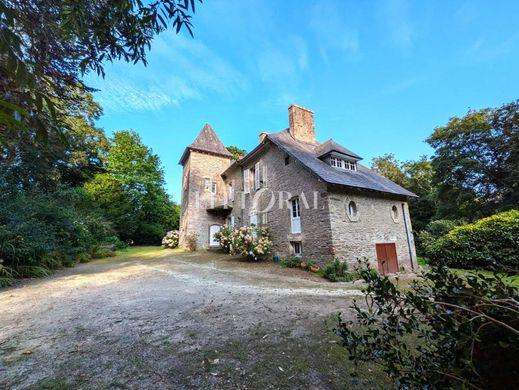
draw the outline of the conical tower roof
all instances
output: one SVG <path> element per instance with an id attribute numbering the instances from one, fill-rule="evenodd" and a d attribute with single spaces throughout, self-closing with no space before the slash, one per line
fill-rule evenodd
<path id="1" fill-rule="evenodd" d="M 232 155 L 227 149 L 218 137 L 210 125 L 211 124 L 206 123 L 196 138 L 185 150 L 181 158 L 179 163 L 183 165 L 188 155 L 190 150 L 198 151 L 216 155 L 231 158 Z"/>

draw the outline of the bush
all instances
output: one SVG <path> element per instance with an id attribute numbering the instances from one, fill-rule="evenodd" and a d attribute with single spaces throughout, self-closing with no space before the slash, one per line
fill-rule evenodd
<path id="1" fill-rule="evenodd" d="M 232 255 L 242 255 L 256 260 L 265 258 L 270 253 L 272 246 L 272 242 L 270 239 L 267 228 L 262 228 L 254 226 L 245 226 L 238 228 L 224 226 L 219 232 L 215 234 L 215 240 L 219 241 L 221 247 Z"/>
<path id="2" fill-rule="evenodd" d="M 85 261 L 89 259 L 95 250 L 107 240 L 114 241 L 114 232 L 110 223 L 106 221 L 100 212 L 81 189 L 62 189 L 46 193 L 13 191 L 9 193 L 0 194 L 0 255 L 4 275 L 8 272 L 19 277 L 39 277 L 48 275 L 50 270 L 65 266 L 72 266 L 80 261 Z"/>
<path id="3" fill-rule="evenodd" d="M 168 231 L 162 240 L 162 247 L 165 248 L 173 249 L 178 247 L 179 243 L 179 232 L 175 230 L 176 231 Z"/>
<path id="4" fill-rule="evenodd" d="M 284 259 L 280 261 L 280 265 L 285 268 L 295 268 L 299 267 L 302 261 L 301 257 L 292 256 Z"/>
<path id="5" fill-rule="evenodd" d="M 419 232 L 417 235 L 417 251 L 421 254 L 427 253 L 429 247 L 434 244 L 435 240 L 446 234 L 450 231 L 457 226 L 463 225 L 465 222 L 461 220 L 436 220 L 427 224 L 424 230 Z"/>
<path id="6" fill-rule="evenodd" d="M 322 272 L 322 276 L 327 279 L 333 282 L 347 282 L 355 280 L 360 279 L 360 274 L 357 272 L 349 272 L 347 263 L 336 258 L 334 261 L 328 263 L 323 267 Z"/>
<path id="7" fill-rule="evenodd" d="M 519 298 L 519 290 L 506 283 L 500 275 L 489 277 L 479 274 L 471 273 L 463 279 L 444 267 L 434 267 L 418 281 L 414 281 L 408 289 L 402 290 L 388 278 L 372 272 L 366 266 L 361 271 L 362 278 L 368 283 L 362 305 L 354 304 L 356 321 L 344 321 L 339 314 L 338 328 L 334 331 L 341 339 L 356 367 L 363 362 L 374 362 L 382 365 L 386 374 L 393 380 L 395 388 L 408 389 L 500 389 L 515 388 L 519 374 L 517 359 L 519 352 L 519 311 L 517 305 Z"/>
<path id="8" fill-rule="evenodd" d="M 445 265 L 450 267 L 472 269 L 476 268 L 480 269 L 495 270 L 510 273 L 519 273 L 519 222 L 519 211 L 512 210 L 507 212 L 500 213 L 477 221 L 471 224 L 455 227 L 446 234 L 431 242 L 426 248 L 426 254 L 431 265 Z"/>

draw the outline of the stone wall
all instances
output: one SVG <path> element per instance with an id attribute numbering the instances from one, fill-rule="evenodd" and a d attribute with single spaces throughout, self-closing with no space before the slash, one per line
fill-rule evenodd
<path id="1" fill-rule="evenodd" d="M 330 217 L 333 241 L 334 255 L 354 265 L 358 258 L 367 257 L 378 270 L 376 259 L 376 243 L 395 243 L 398 260 L 398 267 L 402 266 L 407 270 L 412 270 L 412 263 L 416 269 L 416 256 L 408 207 L 405 201 L 392 199 L 371 194 L 354 193 L 340 190 L 330 190 L 329 197 Z M 355 202 L 357 213 L 356 217 L 349 216 L 347 204 L 351 201 Z M 396 206 L 397 216 L 392 215 L 392 206 Z M 402 206 L 405 214 L 405 224 L 403 215 Z"/>
<path id="2" fill-rule="evenodd" d="M 229 158 L 202 153 L 190 150 L 190 154 L 184 166 L 184 172 L 183 176 L 180 227 L 180 246 L 186 246 L 186 239 L 191 235 L 195 235 L 198 249 L 209 247 L 209 227 L 213 224 L 224 225 L 225 217 L 207 211 L 207 209 L 224 202 L 226 187 L 221 174 L 231 163 Z M 210 190 L 206 191 L 204 187 L 205 177 L 217 182 L 217 191 L 214 196 Z"/>
<path id="3" fill-rule="evenodd" d="M 283 258 L 292 255 L 291 241 L 302 241 L 303 257 L 323 262 L 332 259 L 331 232 L 328 209 L 326 186 L 296 160 L 289 158 L 289 164 L 285 165 L 285 153 L 269 143 L 265 146 L 266 151 L 256 158 L 249 160 L 243 169 L 254 169 L 256 162 L 260 161 L 260 170 L 263 174 L 263 166 L 267 165 L 267 176 L 266 185 L 255 191 L 251 183 L 251 194 L 243 194 L 243 170 L 237 170 L 227 178 L 227 182 L 234 180 L 238 191 L 232 204 L 233 208 L 232 213 L 235 217 L 235 222 L 237 226 L 250 224 L 250 211 L 254 209 L 253 204 L 256 198 L 257 221 L 259 225 L 263 225 L 263 214 L 266 209 L 267 224 L 274 244 L 273 253 Z M 286 201 L 294 196 L 299 196 L 301 213 L 301 234 L 291 234 L 291 212 Z M 269 210 L 268 206 L 274 194 L 275 202 Z M 281 190 L 287 192 L 280 195 Z M 305 200 L 309 207 L 305 206 Z"/>

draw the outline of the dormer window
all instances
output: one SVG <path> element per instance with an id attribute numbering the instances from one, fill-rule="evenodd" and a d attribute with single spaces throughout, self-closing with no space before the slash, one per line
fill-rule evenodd
<path id="1" fill-rule="evenodd" d="M 357 169 L 356 162 L 340 159 L 336 157 L 331 157 L 330 160 L 330 165 L 337 168 L 356 171 Z"/>

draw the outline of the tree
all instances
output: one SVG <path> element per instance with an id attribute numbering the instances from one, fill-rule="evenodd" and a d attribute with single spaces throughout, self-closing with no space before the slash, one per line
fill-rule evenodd
<path id="1" fill-rule="evenodd" d="M 232 145 L 231 146 L 227 146 L 227 150 L 232 154 L 232 158 L 237 161 L 238 160 L 245 156 L 247 153 L 247 151 L 245 150 Z"/>
<path id="2" fill-rule="evenodd" d="M 4 172 L 4 179 L 13 185 L 29 190 L 39 189 L 44 190 L 53 190 L 61 184 L 80 185 L 89 179 L 103 168 L 103 160 L 107 152 L 109 144 L 102 129 L 95 127 L 94 121 L 99 118 L 102 112 L 101 108 L 93 99 L 92 95 L 83 88 L 77 86 L 67 91 L 69 99 L 65 101 L 56 101 L 56 105 L 67 114 L 62 116 L 59 131 L 50 133 L 44 138 L 39 137 L 37 131 L 30 129 L 22 131 L 6 131 L 3 135 L 4 142 L 0 144 L 0 171 Z"/>
<path id="3" fill-rule="evenodd" d="M 394 154 L 384 154 L 383 156 L 377 157 L 372 160 L 371 168 L 381 175 L 385 177 L 402 186 L 405 186 L 405 175 L 400 166 L 400 163 L 396 159 Z"/>
<path id="4" fill-rule="evenodd" d="M 143 144 L 139 135 L 133 131 L 122 131 L 114 133 L 106 160 L 105 172 L 95 176 L 93 180 L 84 186 L 87 191 L 105 211 L 108 218 L 113 221 L 119 235 L 123 240 L 130 240 L 139 244 L 158 244 L 167 231 L 178 228 L 178 207 L 170 199 L 163 187 L 164 179 L 159 157 L 149 148 Z"/>
<path id="5" fill-rule="evenodd" d="M 439 206 L 437 217 L 453 219 L 462 218 L 473 220 L 500 211 L 519 206 L 519 176 L 518 172 L 519 160 L 519 100 L 495 109 L 471 110 L 462 118 L 454 117 L 444 126 L 436 128 L 427 141 L 435 150 L 432 162 L 434 172 L 433 185 L 437 187 Z"/>
<path id="6" fill-rule="evenodd" d="M 21 1 L 7 0 L 0 3 L 0 127 L 12 131 L 35 129 L 42 138 L 52 130 L 59 130 L 62 112 L 52 102 L 68 100 L 67 89 L 83 84 L 80 77 L 90 70 L 104 76 L 103 62 L 122 59 L 128 62 L 146 62 L 146 50 L 150 48 L 152 39 L 170 25 L 177 33 L 184 27 L 192 34 L 191 17 L 195 10 L 195 0 L 158 0 L 149 2 L 141 0 L 101 1 L 83 0 L 33 0 Z"/>

